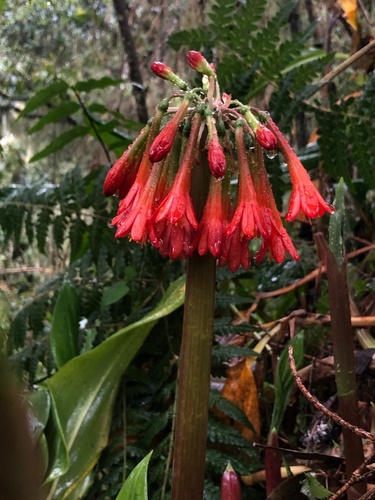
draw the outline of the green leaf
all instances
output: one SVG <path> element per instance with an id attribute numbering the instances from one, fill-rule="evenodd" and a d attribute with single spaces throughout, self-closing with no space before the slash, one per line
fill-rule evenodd
<path id="1" fill-rule="evenodd" d="M 318 481 L 316 477 L 311 474 L 305 474 L 305 479 L 301 483 L 301 493 L 307 496 L 309 500 L 324 500 L 334 494 L 327 489 Z"/>
<path id="2" fill-rule="evenodd" d="M 37 389 L 27 394 L 27 400 L 31 405 L 32 411 L 30 412 L 29 421 L 32 433 L 36 442 L 39 439 L 43 432 L 47 423 L 50 413 L 51 403 L 49 394 L 47 390 L 43 387 L 38 387 Z"/>
<path id="3" fill-rule="evenodd" d="M 49 498 L 71 500 L 82 498 L 82 487 L 96 463 L 102 450 L 107 444 L 112 415 L 112 409 L 121 376 L 129 365 L 157 321 L 181 306 L 184 300 L 184 278 L 180 278 L 171 285 L 156 308 L 139 321 L 122 329 L 95 348 L 70 360 L 44 384 L 48 389 L 51 396 L 53 421 L 60 434 L 56 434 L 50 445 L 54 457 L 51 464 L 48 480 L 54 480 L 50 487 Z M 66 459 L 66 452 L 69 456 L 69 463 Z"/>
<path id="4" fill-rule="evenodd" d="M 293 345 L 293 350 L 296 366 L 299 367 L 303 359 L 304 340 L 303 331 L 301 331 L 286 345 L 282 352 L 277 365 L 275 385 L 275 399 L 270 429 L 280 429 L 284 414 L 289 401 L 290 394 L 292 390 L 294 382 L 292 373 L 288 361 L 288 349 L 289 345 Z"/>
<path id="5" fill-rule="evenodd" d="M 341 266 L 344 259 L 344 234 L 345 212 L 344 189 L 344 181 L 341 177 L 336 189 L 336 196 L 334 201 L 334 205 L 336 209 L 335 213 L 331 215 L 329 225 L 329 246 L 333 254 L 338 265 Z"/>
<path id="6" fill-rule="evenodd" d="M 77 125 L 69 130 L 52 140 L 50 144 L 45 148 L 41 151 L 34 155 L 30 160 L 30 162 L 34 162 L 43 158 L 63 148 L 63 147 L 77 138 L 85 135 L 89 132 L 87 126 Z"/>
<path id="7" fill-rule="evenodd" d="M 64 118 L 73 114 L 77 112 L 80 108 L 79 104 L 72 101 L 68 101 L 55 108 L 51 110 L 44 116 L 31 128 L 30 128 L 28 132 L 30 135 L 44 128 L 47 124 L 57 122 Z"/>
<path id="8" fill-rule="evenodd" d="M 101 308 L 104 309 L 108 306 L 119 301 L 121 299 L 129 292 L 129 286 L 125 282 L 121 281 L 114 284 L 104 289 L 101 302 Z"/>
<path id="9" fill-rule="evenodd" d="M 65 281 L 62 286 L 55 306 L 53 311 L 51 329 L 51 348 L 54 359 L 58 368 L 60 368 L 71 359 L 78 355 L 79 308 L 79 297 L 76 289 L 69 281 Z"/>
<path id="10" fill-rule="evenodd" d="M 18 119 L 24 116 L 50 101 L 52 97 L 65 93 L 69 87 L 67 83 L 61 80 L 57 80 L 52 83 L 46 87 L 36 93 L 26 104 L 25 108 L 19 113 Z"/>
<path id="11" fill-rule="evenodd" d="M 129 476 L 126 480 L 117 497 L 116 496 L 116 500 L 148 500 L 147 483 L 147 472 L 148 466 L 151 456 L 153 452 L 151 451 L 132 471 Z"/>
<path id="12" fill-rule="evenodd" d="M 82 91 L 86 92 L 90 91 L 94 89 L 101 89 L 105 88 L 109 86 L 115 86 L 123 83 L 123 79 L 114 79 L 107 77 L 103 77 L 100 79 L 89 79 L 85 81 L 81 81 L 76 83 L 73 87 L 76 90 L 80 92 Z"/>

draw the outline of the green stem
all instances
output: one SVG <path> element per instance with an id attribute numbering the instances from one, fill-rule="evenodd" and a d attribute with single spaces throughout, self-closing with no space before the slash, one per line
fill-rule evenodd
<path id="1" fill-rule="evenodd" d="M 335 368 L 336 381 L 339 403 L 339 414 L 346 422 L 359 427 L 358 403 L 355 368 L 353 333 L 351 322 L 350 305 L 346 273 L 346 263 L 338 264 L 333 253 L 329 248 L 322 234 L 318 233 L 315 237 L 320 257 L 326 266 L 329 292 L 329 298 L 331 315 L 332 340 Z M 347 429 L 343 429 L 343 436 L 347 478 L 361 465 L 364 459 L 362 442 L 361 438 Z M 352 488 L 356 491 L 349 492 L 348 498 L 357 498 L 357 494 L 364 494 L 367 486 L 363 483 L 358 483 Z"/>
<path id="2" fill-rule="evenodd" d="M 172 500 L 198 500 L 203 498 L 203 493 L 208 417 L 208 408 L 212 342 L 216 261 L 211 255 L 200 256 L 195 254 L 188 260 L 182 344 L 181 348 L 179 369 L 177 410 L 172 481 Z"/>

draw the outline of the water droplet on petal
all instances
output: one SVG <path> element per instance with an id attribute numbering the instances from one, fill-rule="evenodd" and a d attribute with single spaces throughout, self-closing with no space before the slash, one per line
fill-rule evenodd
<path id="1" fill-rule="evenodd" d="M 277 150 L 266 150 L 265 152 L 266 156 L 270 159 L 274 159 L 277 155 Z"/>

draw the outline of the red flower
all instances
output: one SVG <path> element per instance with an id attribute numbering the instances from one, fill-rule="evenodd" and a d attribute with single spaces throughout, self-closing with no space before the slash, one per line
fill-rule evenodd
<path id="1" fill-rule="evenodd" d="M 299 214 L 303 214 L 310 218 L 321 216 L 326 212 L 331 214 L 334 213 L 334 208 L 324 200 L 312 182 L 306 170 L 303 166 L 295 153 L 275 123 L 270 119 L 267 123 L 277 138 L 279 146 L 287 164 L 293 187 L 288 210 L 285 218 L 288 222 L 294 220 Z"/>
<path id="2" fill-rule="evenodd" d="M 143 188 L 139 190 L 139 196 L 136 203 L 133 203 L 125 213 L 121 213 L 116 222 L 117 228 L 115 237 L 124 237 L 130 235 L 131 239 L 143 243 L 148 239 L 149 222 L 154 211 L 155 207 L 155 195 L 163 164 L 159 163 L 154 165 L 146 182 Z"/>
<path id="3" fill-rule="evenodd" d="M 170 151 L 173 145 L 180 123 L 184 116 L 188 108 L 191 99 L 185 98 L 175 114 L 171 120 L 156 137 L 151 146 L 149 153 L 149 158 L 152 163 L 160 161 L 166 157 Z"/>
<path id="4" fill-rule="evenodd" d="M 223 242 L 223 215 L 222 192 L 222 182 L 212 177 L 211 180 L 208 196 L 204 209 L 202 218 L 200 222 L 196 236 L 196 240 L 198 244 L 197 248 L 199 255 L 204 255 L 209 251 L 213 256 L 217 258 L 221 255 L 221 251 Z"/>
<path id="5" fill-rule="evenodd" d="M 115 163 L 111 168 L 108 173 L 105 180 L 103 190 L 105 196 L 111 196 L 119 190 L 126 194 L 134 181 L 138 166 L 141 160 L 142 154 L 146 140 L 150 131 L 150 127 L 148 124 L 140 133 L 136 140 L 134 142 Z"/>
<path id="6" fill-rule="evenodd" d="M 194 249 L 193 243 L 195 232 L 198 227 L 198 224 L 190 195 L 191 171 L 192 163 L 194 159 L 197 139 L 201 121 L 200 115 L 196 114 L 194 118 L 189 138 L 183 158 L 172 187 L 169 193 L 156 210 L 152 218 L 153 229 L 152 230 L 153 237 L 152 242 L 154 246 L 159 247 L 161 255 L 168 255 L 172 258 L 183 257 L 190 255 Z"/>
<path id="7" fill-rule="evenodd" d="M 214 68 L 210 65 L 206 59 L 200 52 L 194 51 L 189 51 L 187 55 L 187 60 L 190 66 L 195 70 L 199 72 L 208 76 L 215 76 L 215 72 Z"/>
<path id="8" fill-rule="evenodd" d="M 243 124 L 239 122 L 236 128 L 235 135 L 239 168 L 239 189 L 237 206 L 231 221 L 225 232 L 228 238 L 239 226 L 241 230 L 241 235 L 244 235 L 247 239 L 251 239 L 259 234 L 267 235 L 267 230 L 261 220 L 260 212 L 254 187 L 249 168 L 243 137 Z"/>
<path id="9" fill-rule="evenodd" d="M 252 167 L 253 178 L 262 220 L 267 233 L 263 235 L 263 240 L 256 257 L 256 263 L 260 262 L 265 256 L 269 249 L 272 258 L 277 262 L 282 262 L 285 258 L 287 251 L 295 260 L 299 260 L 299 256 L 289 236 L 284 227 L 273 195 L 272 190 L 264 163 L 263 151 L 259 144 L 255 149 L 255 161 Z"/>
<path id="10" fill-rule="evenodd" d="M 237 226 L 232 234 L 228 237 L 224 238 L 222 246 L 222 251 L 218 261 L 219 266 L 227 265 L 232 272 L 235 272 L 239 267 L 241 265 L 243 269 L 248 270 L 250 263 L 250 256 L 248 243 L 248 239 L 241 235 L 241 230 L 239 226 Z M 222 196 L 223 194 L 223 219 L 224 235 L 225 233 L 225 228 L 228 226 L 229 222 L 231 208 L 229 194 L 223 185 Z"/>

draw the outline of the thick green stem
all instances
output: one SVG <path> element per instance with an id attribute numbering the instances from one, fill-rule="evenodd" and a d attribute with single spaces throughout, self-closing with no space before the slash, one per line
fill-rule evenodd
<path id="1" fill-rule="evenodd" d="M 214 303 L 215 281 L 215 259 L 210 255 L 201 256 L 193 255 L 188 262 L 182 345 L 181 347 L 177 396 L 177 411 L 173 467 L 172 500 L 199 500 L 203 498 L 203 493 L 208 417 L 208 407 L 212 341 Z"/>
<path id="2" fill-rule="evenodd" d="M 349 296 L 347 285 L 346 268 L 346 261 L 339 265 L 321 233 L 315 236 L 321 260 L 326 264 L 331 315 L 332 339 L 338 397 L 339 401 L 339 413 L 342 418 L 355 426 L 359 426 L 358 401 L 356 383 L 354 349 Z M 343 429 L 343 436 L 347 476 L 348 477 L 360 466 L 364 459 L 362 441 L 360 437 L 348 430 Z M 358 498 L 357 494 L 363 494 L 366 490 L 366 485 L 362 483 L 354 486 L 352 493 L 347 497 Z"/>

